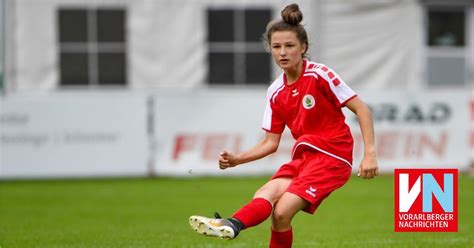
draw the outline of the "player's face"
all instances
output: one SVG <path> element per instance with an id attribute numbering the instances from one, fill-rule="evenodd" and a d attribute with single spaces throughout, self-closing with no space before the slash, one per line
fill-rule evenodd
<path id="1" fill-rule="evenodd" d="M 276 31 L 271 36 L 271 52 L 273 57 L 275 61 L 279 67 L 285 70 L 296 68 L 302 60 L 302 54 L 305 52 L 306 46 L 299 41 L 295 32 L 291 31 Z"/>

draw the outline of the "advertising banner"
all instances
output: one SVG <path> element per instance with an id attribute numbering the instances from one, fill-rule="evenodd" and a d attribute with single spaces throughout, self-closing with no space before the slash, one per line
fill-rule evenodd
<path id="1" fill-rule="evenodd" d="M 65 177 L 131 175 L 146 175 L 149 150 L 146 129 L 146 98 L 137 96 L 123 96 L 111 94 L 58 94 L 31 96 L 10 96 L 0 99 L 0 177 Z"/>
<path id="2" fill-rule="evenodd" d="M 278 151 L 264 159 L 223 171 L 219 170 L 217 158 L 223 149 L 236 152 L 251 148 L 265 135 L 261 127 L 265 102 L 265 91 L 215 90 L 172 95 L 155 95 L 155 132 L 156 150 L 154 154 L 155 173 L 159 175 L 177 175 L 181 176 L 198 175 L 212 175 L 271 174 L 284 163 L 289 161 L 294 141 L 287 129 L 283 135 Z M 367 91 L 358 93 L 371 108 L 375 125 L 376 139 L 375 141 L 380 171 L 393 173 L 395 168 L 452 168 L 467 169 L 471 151 L 469 145 L 469 95 L 464 92 L 432 92 L 424 93 Z M 355 141 L 353 170 L 356 171 L 363 156 L 363 142 L 356 116 L 345 107 L 346 122 L 350 127 Z"/>
<path id="3" fill-rule="evenodd" d="M 361 96 L 371 108 L 374 120 L 376 136 L 376 147 L 379 165 L 383 171 L 393 172 L 393 168 L 454 168 L 467 169 L 470 155 L 469 136 L 469 105 L 470 97 L 468 93 L 454 91 L 417 93 L 407 92 L 361 92 Z M 356 118 L 346 109 L 347 122 L 350 126 L 355 139 L 354 154 L 354 161 L 361 161 L 363 154 L 363 144 Z"/>
<path id="4" fill-rule="evenodd" d="M 287 161 L 291 147 L 283 147 L 292 141 L 286 142 L 280 148 L 281 152 L 260 161 L 229 170 L 223 171 L 219 170 L 217 160 L 220 152 L 224 149 L 234 152 L 242 151 L 253 146 L 263 137 L 264 133 L 261 129 L 261 122 L 265 101 L 265 91 L 220 91 L 215 91 L 203 91 L 172 95 L 156 95 L 155 100 L 155 132 L 156 150 L 154 158 L 155 164 L 154 170 L 157 175 L 171 175 L 184 176 L 217 174 L 228 175 L 259 174 L 271 172 L 278 168 L 281 163 Z"/>

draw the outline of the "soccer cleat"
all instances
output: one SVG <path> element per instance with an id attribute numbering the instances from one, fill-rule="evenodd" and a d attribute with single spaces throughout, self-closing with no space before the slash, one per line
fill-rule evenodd
<path id="1" fill-rule="evenodd" d="M 197 233 L 213 237 L 219 237 L 226 240 L 230 240 L 235 238 L 238 234 L 237 228 L 227 219 L 222 219 L 217 213 L 216 218 L 209 218 L 201 216 L 192 216 L 188 219 L 191 226 Z"/>

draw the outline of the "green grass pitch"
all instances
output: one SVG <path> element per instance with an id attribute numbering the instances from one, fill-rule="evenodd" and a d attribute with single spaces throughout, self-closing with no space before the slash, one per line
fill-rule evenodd
<path id="1" fill-rule="evenodd" d="M 223 216 L 228 216 L 250 199 L 257 188 L 268 180 L 268 177 L 223 177 L 219 178 L 181 178 L 74 180 L 12 181 L 0 181 L 0 248 L 21 247 L 173 247 L 200 247 L 204 248 L 219 247 L 267 247 L 270 231 L 270 224 L 269 220 L 256 227 L 243 231 L 237 239 L 228 241 L 201 236 L 195 233 L 188 224 L 188 216 L 195 214 L 212 216 L 213 211 L 218 211 Z M 459 178 L 459 233 L 397 233 L 393 231 L 394 187 L 393 176 L 387 175 L 380 176 L 373 180 L 363 180 L 353 176 L 343 188 L 333 193 L 320 207 L 314 216 L 303 213 L 298 214 L 293 222 L 294 230 L 294 247 L 465 247 L 474 248 L 474 178 L 461 174 Z"/>

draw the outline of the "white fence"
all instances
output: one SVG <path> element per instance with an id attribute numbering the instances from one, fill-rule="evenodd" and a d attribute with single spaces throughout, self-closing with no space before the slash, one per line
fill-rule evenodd
<path id="1" fill-rule="evenodd" d="M 293 140 L 287 131 L 284 135 L 278 152 L 264 159 L 224 171 L 217 168 L 217 155 L 224 148 L 234 151 L 241 151 L 255 145 L 264 134 L 260 127 L 265 103 L 265 90 L 202 90 L 194 91 L 157 93 L 152 95 L 129 93 L 57 93 L 45 95 L 12 95 L 0 99 L 0 178 L 32 177 L 65 177 L 170 175 L 174 176 L 270 174 L 289 159 Z M 469 93 L 445 91 L 432 93 L 382 92 L 359 92 L 360 96 L 371 106 L 374 115 L 376 132 L 376 144 L 380 169 L 385 172 L 392 172 L 394 168 L 420 167 L 439 168 L 459 168 L 466 171 L 474 150 L 471 146 L 473 122 L 470 112 L 473 106 Z M 345 112 L 355 140 L 354 159 L 354 171 L 361 159 L 363 145 L 356 119 L 350 111 Z"/>

